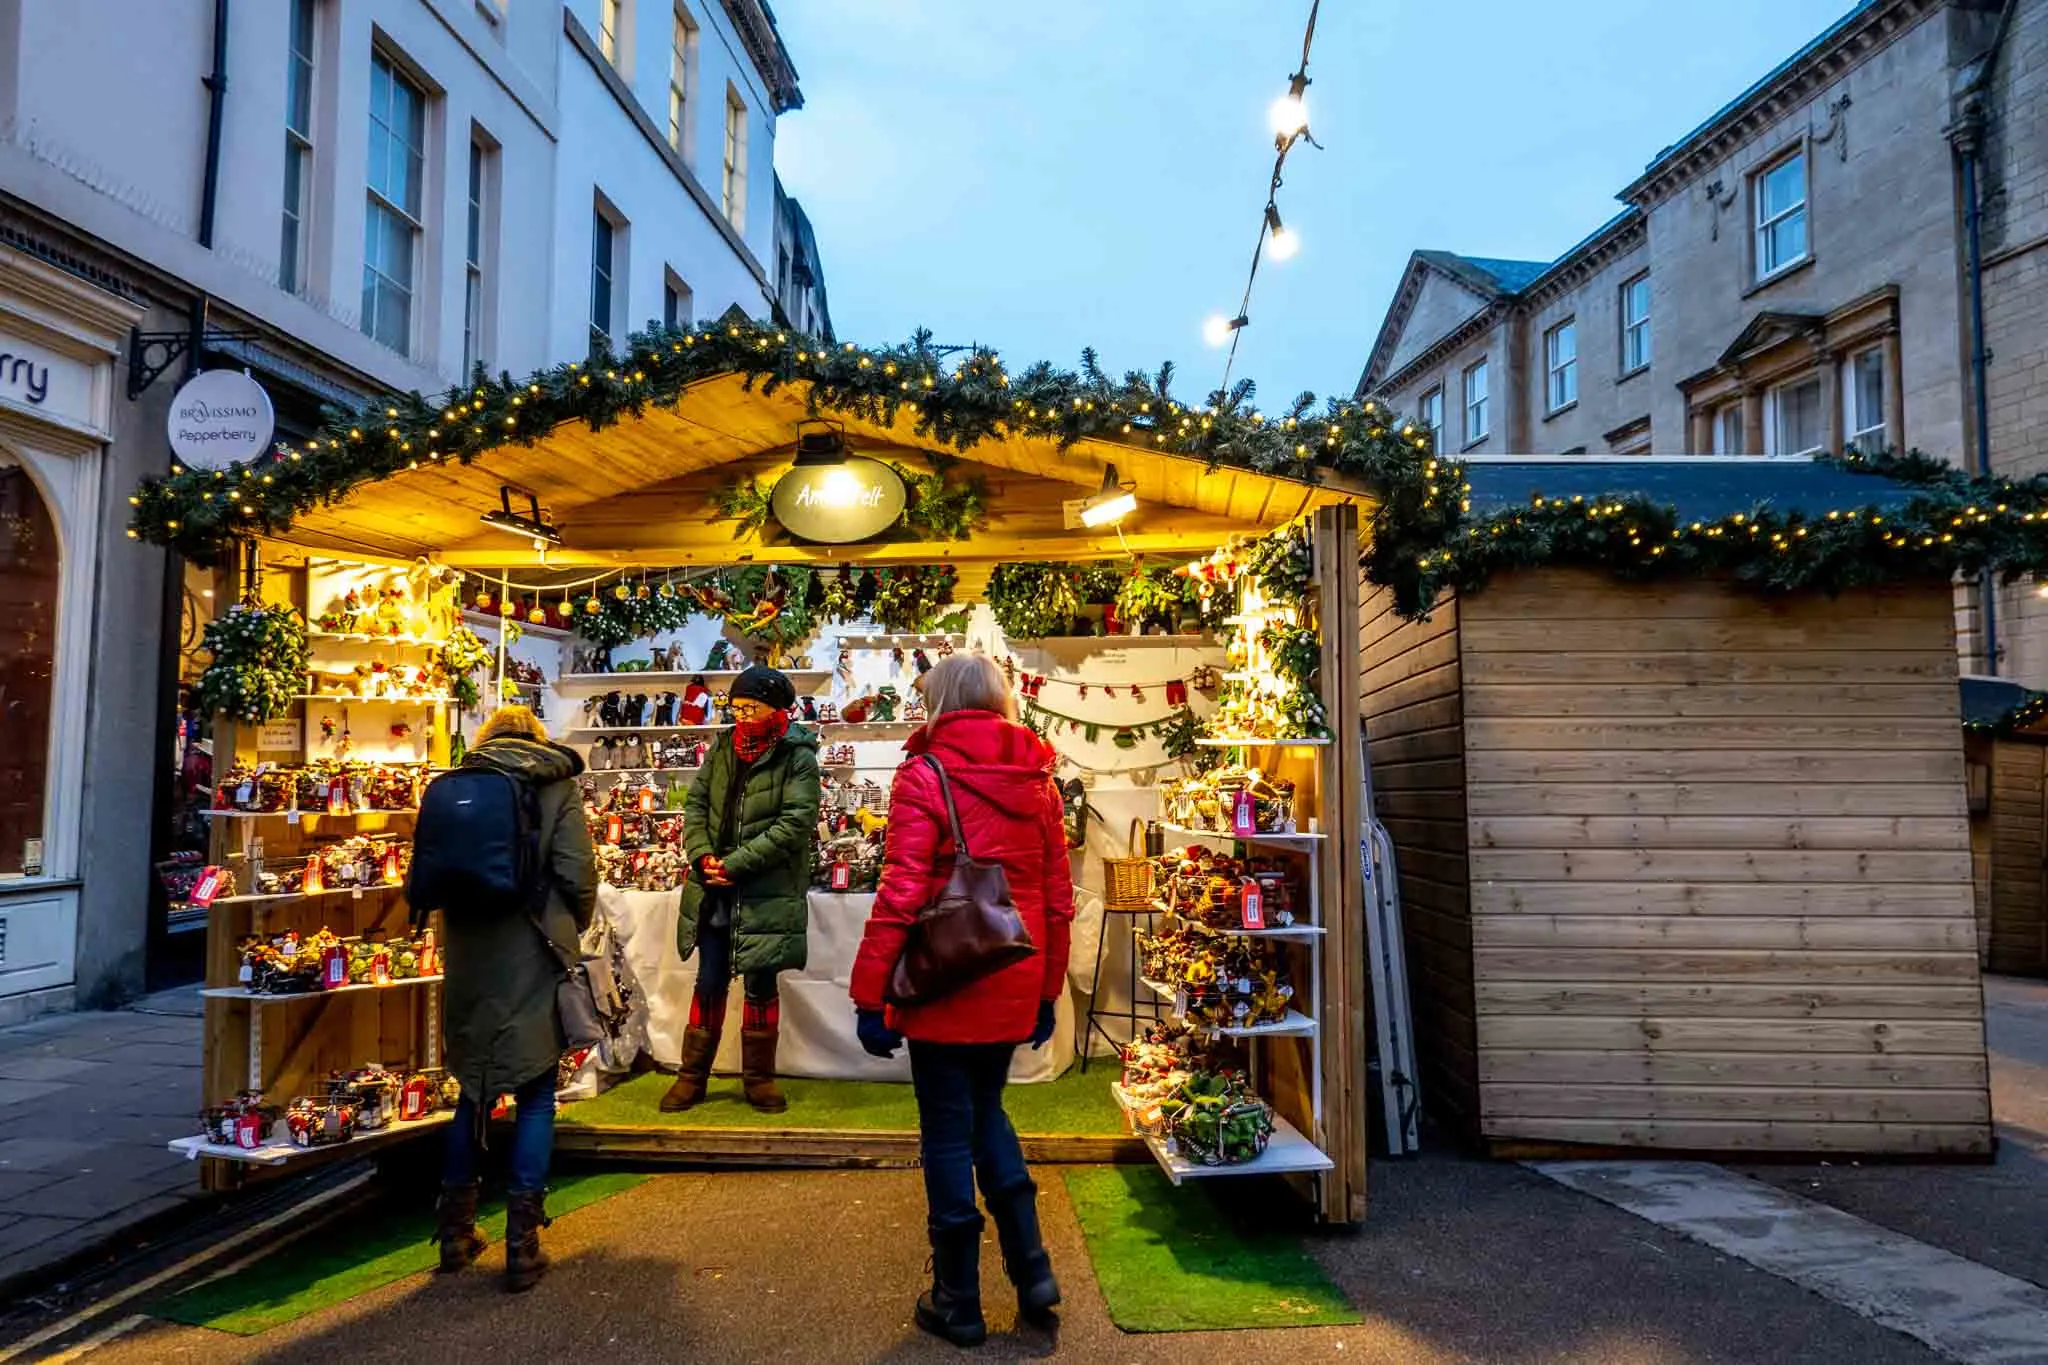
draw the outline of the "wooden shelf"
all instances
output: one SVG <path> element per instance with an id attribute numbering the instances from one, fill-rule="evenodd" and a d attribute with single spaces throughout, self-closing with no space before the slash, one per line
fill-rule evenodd
<path id="1" fill-rule="evenodd" d="M 928 722 L 922 721 L 852 722 L 839 721 L 819 724 L 821 730 L 826 733 L 842 736 L 852 742 L 859 742 L 864 736 L 869 739 L 906 738 Z"/>
<path id="2" fill-rule="evenodd" d="M 322 702 L 340 704 L 381 704 L 427 706 L 444 705 L 454 700 L 446 695 L 411 696 L 403 697 L 323 694 L 297 694 L 291 699 L 300 702 Z"/>
<path id="3" fill-rule="evenodd" d="M 557 678 L 554 685 L 561 690 L 588 687 L 606 687 L 610 690 L 628 690 L 622 685 L 631 683 L 676 684 L 686 685 L 699 677 L 709 683 L 720 680 L 730 681 L 738 678 L 743 670 L 727 670 L 633 671 L 629 670 L 604 673 L 564 673 Z M 806 686 L 814 687 L 830 680 L 833 675 L 829 670 L 781 670 L 801 694 Z"/>
<path id="4" fill-rule="evenodd" d="M 1144 635 L 1086 635 L 1025 638 L 1010 642 L 1016 648 L 1071 646 L 1077 644 L 1087 644 L 1110 648 L 1149 647 L 1164 648 L 1203 648 L 1217 645 L 1214 637 L 1204 634 L 1148 634 Z"/>
<path id="5" fill-rule="evenodd" d="M 209 809 L 199 812 L 204 817 L 222 819 L 260 819 L 283 818 L 296 814 L 303 820 L 316 818 L 347 819 L 373 815 L 380 816 L 417 816 L 417 807 L 386 810 L 372 809 L 358 809 L 340 812 L 331 812 L 316 808 L 295 810 L 287 808 L 274 811 L 248 811 L 229 809 Z"/>
<path id="6" fill-rule="evenodd" d="M 600 769 L 588 768 L 583 776 L 605 776 L 609 775 L 622 776 L 632 774 L 691 774 L 701 771 L 702 765 L 688 765 L 657 768 L 639 767 Z"/>
<path id="7" fill-rule="evenodd" d="M 1282 847 L 1310 848 L 1328 838 L 1325 834 L 1302 832 L 1291 833 L 1275 832 L 1261 832 L 1250 835 L 1239 835 L 1229 831 L 1209 830 L 1162 823 L 1162 832 L 1189 836 L 1200 839 L 1241 842 Z"/>
<path id="8" fill-rule="evenodd" d="M 1318 1030 L 1315 1020 L 1291 1008 L 1281 1020 L 1240 1027 L 1214 1027 L 1192 1021 L 1176 1007 L 1175 1014 L 1194 1029 L 1214 1035 L 1231 1037 L 1310 1036 Z M 1146 977 L 1139 977 L 1140 982 L 1170 1004 L 1176 1004 L 1179 992 L 1173 987 Z"/>
<path id="9" fill-rule="evenodd" d="M 567 733 L 576 734 L 696 733 L 721 733 L 734 727 L 724 724 L 701 724 L 703 725 L 583 726 L 570 727 Z"/>
<path id="10" fill-rule="evenodd" d="M 243 1000 L 266 1005 L 286 1004 L 311 999 L 323 999 L 346 994 L 370 991 L 383 991 L 442 982 L 446 978 L 441 974 L 392 980 L 386 984 L 360 983 L 320 990 L 289 993 L 256 992 L 241 986 L 199 989 L 198 994 L 205 999 Z"/>
<path id="11" fill-rule="evenodd" d="M 508 622 L 517 624 L 523 634 L 566 641 L 574 635 L 574 631 L 555 625 L 533 623 L 526 619 L 523 613 L 502 617 L 490 612 L 483 612 L 471 608 L 463 610 L 465 624 L 492 630 L 500 630 Z"/>
<path id="12" fill-rule="evenodd" d="M 309 629 L 307 635 L 308 640 L 366 644 L 386 644 L 419 647 L 442 647 L 448 642 L 444 639 L 413 635 L 393 635 L 362 632 L 334 632 Z"/>
<path id="13" fill-rule="evenodd" d="M 843 635 L 837 640 L 840 648 L 869 650 L 937 646 L 951 642 L 956 648 L 966 645 L 966 636 L 962 634 L 881 634 Z"/>
<path id="14" fill-rule="evenodd" d="M 251 1149 L 215 1142 L 201 1136 L 174 1139 L 167 1144 L 169 1149 L 194 1160 L 204 1157 L 248 1164 L 279 1166 L 295 1160 L 354 1149 L 362 1145 L 380 1143 L 441 1127 L 452 1121 L 453 1110 L 443 1110 L 425 1118 L 409 1122 L 396 1121 L 384 1128 L 370 1132 L 360 1132 L 346 1142 L 301 1148 L 289 1140 L 271 1141 Z"/>
<path id="15" fill-rule="evenodd" d="M 217 898 L 210 903 L 212 907 L 243 904 L 271 903 L 298 900 L 308 900 L 339 896 L 354 896 L 360 893 L 403 891 L 403 883 L 380 883 L 359 886 L 329 889 L 316 892 L 260 893 L 249 893 Z"/>
<path id="16" fill-rule="evenodd" d="M 1238 928 L 1230 929 L 1214 927 L 1181 915 L 1163 902 L 1153 901 L 1153 907 L 1158 912 L 1172 916 L 1176 922 L 1195 932 L 1210 936 L 1276 939 L 1284 940 L 1317 938 L 1326 934 L 1323 926 L 1297 923 L 1285 926 L 1251 929 Z"/>
<path id="17" fill-rule="evenodd" d="M 1332 741 L 1327 737 L 1304 738 L 1300 737 L 1282 738 L 1218 738 L 1202 737 L 1195 740 L 1197 747 L 1228 748 L 1275 747 L 1316 747 L 1329 745 Z"/>

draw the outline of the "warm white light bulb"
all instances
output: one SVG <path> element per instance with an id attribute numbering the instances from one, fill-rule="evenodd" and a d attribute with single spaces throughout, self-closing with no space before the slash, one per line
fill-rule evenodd
<path id="1" fill-rule="evenodd" d="M 1292 137 L 1308 128 L 1308 116 L 1303 96 L 1290 93 L 1277 98 L 1269 111 L 1273 130 L 1280 137 Z"/>
<path id="2" fill-rule="evenodd" d="M 1228 343 L 1232 330 L 1228 320 L 1219 314 L 1209 318 L 1204 325 L 1203 334 L 1206 341 L 1212 346 L 1220 347 Z"/>
<path id="3" fill-rule="evenodd" d="M 1292 230 L 1283 226 L 1272 230 L 1267 244 L 1267 252 L 1275 261 L 1285 261 L 1294 257 L 1300 248 L 1299 236 Z"/>
<path id="4" fill-rule="evenodd" d="M 851 507 L 857 500 L 861 492 L 860 480 L 852 471 L 844 467 L 835 467 L 826 473 L 821 481 L 820 498 L 828 505 L 838 507 Z"/>
<path id="5" fill-rule="evenodd" d="M 1136 509 L 1137 501 L 1133 494 L 1126 490 L 1117 492 L 1107 498 L 1094 501 L 1082 509 L 1080 518 L 1084 525 L 1091 528 L 1119 522 Z"/>

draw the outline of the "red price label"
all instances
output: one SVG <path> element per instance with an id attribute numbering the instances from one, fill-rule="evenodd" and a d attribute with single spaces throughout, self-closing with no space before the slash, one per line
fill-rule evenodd
<path id="1" fill-rule="evenodd" d="M 1239 837 L 1250 837 L 1258 832 L 1253 799 L 1249 790 L 1236 793 L 1232 808 L 1233 833 Z"/>
<path id="2" fill-rule="evenodd" d="M 259 1114 L 243 1114 L 236 1117 L 233 1124 L 233 1137 L 234 1145 L 245 1150 L 260 1147 L 264 1140 L 263 1124 Z"/>
<path id="3" fill-rule="evenodd" d="M 607 817 L 605 829 L 605 842 L 616 845 L 622 841 L 623 831 L 623 818 L 615 813 Z"/>
<path id="4" fill-rule="evenodd" d="M 1248 879 L 1243 883 L 1241 903 L 1241 926 L 1246 929 L 1262 929 L 1266 927 L 1263 912 L 1263 901 L 1261 889 L 1255 880 Z"/>
<path id="5" fill-rule="evenodd" d="M 193 886 L 188 902 L 194 907 L 203 909 L 209 907 L 218 894 L 222 883 L 221 869 L 215 866 L 207 866 Z"/>
<path id="6" fill-rule="evenodd" d="M 655 791 L 650 787 L 644 787 L 639 791 L 638 808 L 642 813 L 652 812 L 655 808 Z"/>
<path id="7" fill-rule="evenodd" d="M 348 985 L 347 951 L 339 945 L 330 945 L 322 953 L 322 984 L 324 989 L 334 989 Z"/>
<path id="8" fill-rule="evenodd" d="M 850 866 L 844 859 L 834 862 L 831 872 L 830 885 L 833 891 L 847 891 L 850 887 Z"/>

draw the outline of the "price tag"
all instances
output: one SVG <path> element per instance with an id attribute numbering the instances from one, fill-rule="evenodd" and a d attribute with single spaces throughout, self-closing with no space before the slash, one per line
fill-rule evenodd
<path id="1" fill-rule="evenodd" d="M 262 1122 L 259 1114 L 243 1114 L 235 1117 L 233 1121 L 233 1137 L 235 1145 L 243 1149 L 253 1149 L 261 1145 L 263 1140 Z"/>
<path id="2" fill-rule="evenodd" d="M 295 807 L 287 813 L 287 822 L 289 826 L 298 826 L 301 821 L 301 812 Z"/>
<path id="3" fill-rule="evenodd" d="M 1242 790 L 1235 794 L 1232 811 L 1232 826 L 1234 835 L 1240 838 L 1247 838 L 1258 833 L 1253 797 L 1249 790 Z"/>
<path id="4" fill-rule="evenodd" d="M 655 808 L 655 793 L 652 787 L 643 787 L 640 791 L 638 801 L 638 809 L 644 813 L 651 813 Z"/>
<path id="5" fill-rule="evenodd" d="M 830 881 L 831 889 L 835 891 L 847 891 L 850 887 L 850 865 L 843 859 L 835 862 L 832 867 Z"/>
<path id="6" fill-rule="evenodd" d="M 345 950 L 337 944 L 324 949 L 322 956 L 322 989 L 335 989 L 348 984 L 347 957 Z"/>
<path id="7" fill-rule="evenodd" d="M 391 972 L 391 958 L 388 950 L 375 953 L 372 958 L 370 975 L 373 983 L 380 986 L 389 985 L 392 979 Z"/>
<path id="8" fill-rule="evenodd" d="M 1178 1015 L 1185 1016 L 1188 1009 L 1188 1000 L 1185 988 L 1177 989 L 1174 999 L 1174 1012 Z"/>
<path id="9" fill-rule="evenodd" d="M 616 845 L 622 841 L 623 831 L 623 821 L 621 815 L 613 814 L 607 817 L 605 829 L 605 842 Z"/>
<path id="10" fill-rule="evenodd" d="M 203 909 L 210 907 L 220 890 L 222 882 L 222 870 L 216 866 L 207 866 L 202 872 L 199 878 L 195 883 L 188 899 L 192 906 Z"/>
<path id="11" fill-rule="evenodd" d="M 1241 903 L 1241 917 L 1242 927 L 1249 930 L 1262 929 L 1266 927 L 1263 909 L 1263 897 L 1261 888 L 1256 880 L 1247 878 L 1243 884 Z"/>
<path id="12" fill-rule="evenodd" d="M 235 803 L 238 807 L 247 807 L 253 796 L 253 785 L 251 781 L 245 780 L 236 788 Z"/>

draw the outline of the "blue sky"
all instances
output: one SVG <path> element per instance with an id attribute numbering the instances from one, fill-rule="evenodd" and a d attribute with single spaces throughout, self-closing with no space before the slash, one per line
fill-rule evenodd
<path id="1" fill-rule="evenodd" d="M 775 0 L 776 15 L 799 70 L 807 106 L 779 124 L 777 169 L 818 230 L 835 326 L 842 339 L 884 344 L 929 325 L 942 343 L 994 344 L 1015 365 L 1046 358 L 1068 367 L 1092 344 L 1112 372 L 1177 362 L 1176 391 L 1197 398 L 1220 380 L 1224 355 L 1202 341 L 1203 320 L 1233 310 L 1242 291 L 1273 156 L 1266 112 L 1296 62 L 1308 0 L 980 0 Z M 1576 0 L 1561 6 L 1514 0 L 1328 0 L 1319 18 L 1307 101 L 1321 152 L 1303 145 L 1290 155 L 1279 208 L 1303 245 L 1292 262 L 1262 265 L 1234 374 L 1259 380 L 1261 402 L 1278 405 L 1300 390 L 1350 393 L 1410 250 L 1428 247 L 1499 257 L 1554 258 L 1619 209 L 1613 197 L 1653 156 L 1846 12 L 1853 0 Z"/>

